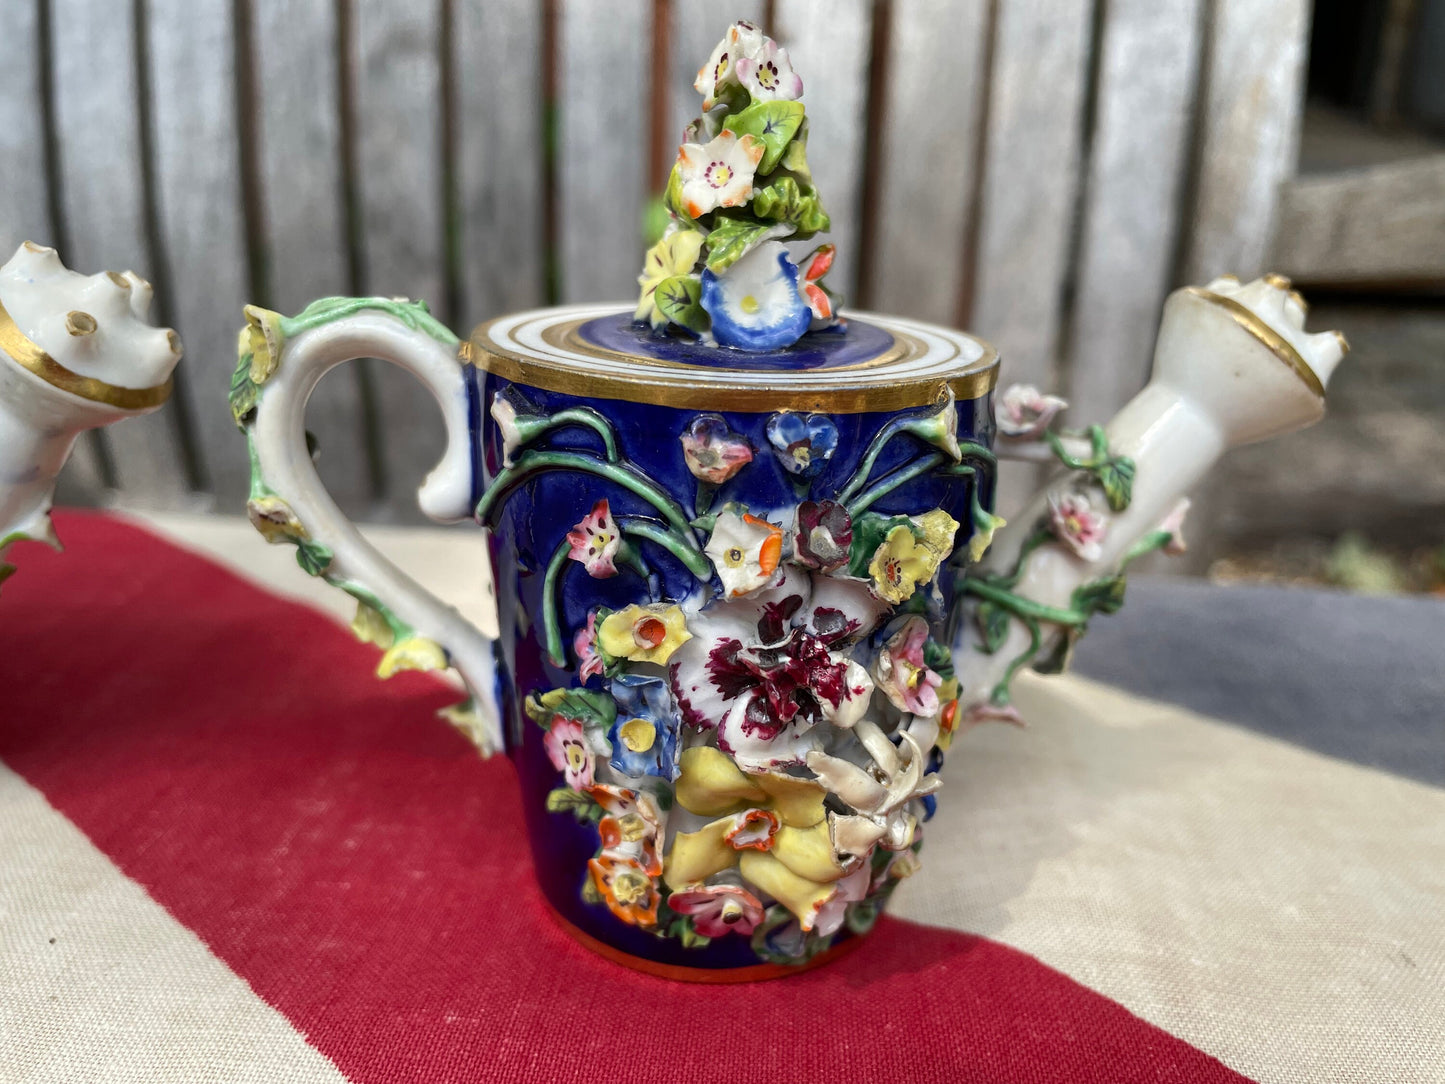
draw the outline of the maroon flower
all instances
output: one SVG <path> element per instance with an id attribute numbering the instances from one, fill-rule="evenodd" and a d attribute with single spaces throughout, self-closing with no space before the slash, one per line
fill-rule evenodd
<path id="1" fill-rule="evenodd" d="M 851 517 L 842 505 L 830 500 L 816 501 L 807 500 L 798 506 L 795 540 L 796 558 L 801 564 L 826 572 L 832 571 L 847 563 L 852 537 Z"/>

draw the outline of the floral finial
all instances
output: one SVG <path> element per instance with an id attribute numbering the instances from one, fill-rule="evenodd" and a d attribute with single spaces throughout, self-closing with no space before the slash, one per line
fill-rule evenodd
<path id="1" fill-rule="evenodd" d="M 821 281 L 833 263 L 835 247 L 824 243 L 807 256 L 801 269 L 782 241 L 804 241 L 830 227 L 806 159 L 807 124 L 802 103 L 803 82 L 793 69 L 787 51 L 751 23 L 732 24 L 699 72 L 694 87 L 702 96 L 702 114 L 688 126 L 663 197 L 670 222 L 662 240 L 648 252 L 640 281 L 641 293 L 634 319 L 660 333 L 677 332 L 748 352 L 784 350 L 809 332 L 837 324 L 837 299 Z"/>

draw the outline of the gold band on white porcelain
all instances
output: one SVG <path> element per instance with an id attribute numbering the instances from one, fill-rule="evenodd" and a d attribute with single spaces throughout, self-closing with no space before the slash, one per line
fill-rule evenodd
<path id="1" fill-rule="evenodd" d="M 90 401 L 129 411 L 143 410 L 162 405 L 169 397 L 173 387 L 172 378 L 154 387 L 138 389 L 122 387 L 76 373 L 59 363 L 21 331 L 1 302 L 0 304 L 0 350 L 20 366 L 58 389 Z"/>
<path id="2" fill-rule="evenodd" d="M 998 372 L 998 354 L 988 343 L 963 333 L 912 320 L 850 312 L 850 318 L 875 325 L 892 335 L 893 344 L 874 359 L 827 369 L 747 370 L 638 357 L 585 342 L 578 330 L 587 321 L 628 311 L 612 305 L 542 309 L 501 317 L 479 326 L 460 350 L 464 360 L 508 380 L 545 390 L 679 408 L 762 412 L 787 409 L 849 414 L 933 405 L 948 387 L 958 400 L 978 399 L 994 388 Z"/>
<path id="3" fill-rule="evenodd" d="M 1325 388 L 1314 370 L 1291 344 L 1248 307 L 1235 300 L 1200 287 L 1186 287 L 1187 292 L 1224 309 L 1242 328 L 1261 341 L 1277 357 L 1292 369 L 1314 394 L 1321 398 L 1325 397 Z M 1288 280 L 1276 275 L 1287 285 Z"/>

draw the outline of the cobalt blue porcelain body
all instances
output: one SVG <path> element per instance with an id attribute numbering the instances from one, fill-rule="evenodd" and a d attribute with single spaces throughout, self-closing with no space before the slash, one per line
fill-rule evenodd
<path id="1" fill-rule="evenodd" d="M 818 805 L 801 814 L 780 797 L 700 798 L 677 781 L 693 764 L 737 770 L 693 746 L 719 747 L 738 760 L 743 779 L 787 787 L 786 776 L 815 785 L 804 754 L 781 751 L 784 737 L 840 754 L 839 706 L 788 684 L 783 672 L 808 654 L 817 683 L 843 672 L 869 673 L 866 716 L 895 731 L 914 717 L 888 701 L 946 711 L 937 696 L 920 705 L 880 658 L 906 656 L 899 629 L 920 616 L 930 632 L 918 678 L 947 692 L 948 665 L 931 645 L 948 644 L 954 577 L 974 528 L 992 507 L 992 357 L 960 356 L 906 409 L 852 409 L 897 396 L 906 379 L 834 397 L 848 409 L 828 410 L 831 370 L 858 373 L 898 345 L 900 332 L 857 320 L 847 331 L 813 335 L 785 355 L 751 355 L 653 335 L 621 314 L 532 313 L 551 364 L 530 367 L 525 327 L 474 334 L 472 372 L 480 521 L 488 527 L 500 622 L 498 658 L 509 750 L 519 773 L 537 876 L 547 900 L 566 921 L 598 942 L 644 961 L 692 968 L 733 969 L 801 962 L 869 926 L 914 853 L 932 799 L 914 795 L 908 810 L 872 815 L 894 835 L 865 855 L 834 856 L 838 870 L 808 868 L 800 889 L 782 841 L 820 836 L 817 810 L 846 815 L 846 804 L 818 788 Z M 782 611 L 777 628 L 758 626 L 757 655 L 709 711 L 693 709 L 680 670 L 695 655 L 705 675 L 731 644 L 711 626 L 775 596 Z M 799 525 L 799 505 L 834 500 L 866 464 L 851 500 L 853 538 L 827 571 L 814 552 L 838 540 Z M 801 623 L 808 604 L 837 585 L 859 599 L 860 628 L 843 637 Z M 615 382 L 623 354 L 681 375 L 680 392 L 643 381 L 635 392 Z M 746 756 L 727 739 L 718 714 L 750 696 L 758 704 Z M 618 774 L 620 743 L 635 731 L 659 768 L 637 778 Z M 653 677 L 654 709 L 627 731 L 617 705 L 640 711 L 619 683 L 625 674 L 634 685 Z M 792 395 L 799 409 L 784 410 L 771 377 L 783 370 L 817 373 L 816 382 Z M 896 550 L 906 599 L 892 603 L 876 594 Z M 688 848 L 698 851 L 706 877 L 668 884 Z M 715 848 L 719 815 L 750 826 Z M 683 437 L 706 431 L 719 439 L 689 459 Z M 623 644 L 584 666 L 590 617 L 595 646 Z M 631 639 L 606 629 L 635 609 Z M 732 549 L 712 539 L 733 528 L 746 532 Z M 928 548 L 951 522 L 951 549 Z M 688 371 L 709 371 L 714 383 L 687 384 Z M 741 554 L 731 579 L 714 571 Z M 803 604 L 785 586 L 805 582 Z M 766 737 L 791 710 L 791 719 L 771 741 Z M 763 719 L 768 697 L 782 714 Z"/>

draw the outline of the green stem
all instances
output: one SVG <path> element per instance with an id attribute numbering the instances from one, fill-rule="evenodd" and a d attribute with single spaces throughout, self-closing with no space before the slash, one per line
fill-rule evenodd
<path id="1" fill-rule="evenodd" d="M 421 302 L 395 300 L 376 297 L 334 297 L 319 299 L 294 317 L 282 317 L 281 324 L 283 334 L 288 338 L 300 333 L 326 324 L 365 309 L 373 309 L 387 312 L 411 328 L 419 330 L 445 345 L 454 346 L 460 341 L 456 335 L 427 311 Z"/>
<path id="2" fill-rule="evenodd" d="M 475 518 L 484 526 L 490 526 L 490 520 L 513 490 L 535 475 L 554 470 L 575 470 L 600 476 L 628 490 L 654 506 L 676 531 L 682 543 L 701 558 L 701 552 L 685 514 L 680 506 L 650 480 L 626 464 L 603 462 L 577 453 L 529 451 L 495 477 L 477 505 Z"/>
<path id="3" fill-rule="evenodd" d="M 665 548 L 691 571 L 698 579 L 707 580 L 712 576 L 711 564 L 704 555 L 679 544 L 671 532 L 649 521 L 627 517 L 618 520 L 619 525 L 625 534 L 650 541 Z"/>
<path id="4" fill-rule="evenodd" d="M 1041 632 L 1037 621 L 1030 618 L 1021 616 L 1030 634 L 1030 645 L 1025 651 L 1012 660 L 999 682 L 995 684 L 990 694 L 990 702 L 996 706 L 1004 706 L 1009 703 L 1011 684 L 1017 673 L 1037 655 L 1042 643 Z"/>
<path id="5" fill-rule="evenodd" d="M 1087 430 L 1093 453 L 1089 459 L 1080 459 L 1067 452 L 1059 435 L 1047 429 L 1044 435 L 1057 459 L 1068 469 L 1094 471 L 1108 458 L 1107 439 L 1102 426 L 1094 425 Z"/>
<path id="6" fill-rule="evenodd" d="M 1064 609 L 1043 604 L 1020 596 L 1006 588 L 978 578 L 966 577 L 959 585 L 960 589 L 1000 605 L 1021 619 L 1041 620 L 1064 626 L 1077 626 L 1085 624 L 1089 615 L 1074 609 Z"/>
<path id="7" fill-rule="evenodd" d="M 888 442 L 901 431 L 911 418 L 898 416 L 892 419 L 875 435 L 856 470 L 834 499 L 839 503 L 846 505 L 850 498 L 866 484 L 878 457 Z"/>
<path id="8" fill-rule="evenodd" d="M 557 585 L 568 562 L 570 542 L 564 537 L 554 552 L 548 564 L 543 582 L 542 605 L 545 636 L 549 659 L 555 667 L 566 667 L 566 660 L 561 639 L 556 598 Z"/>
<path id="9" fill-rule="evenodd" d="M 537 439 L 549 431 L 571 425 L 580 425 L 593 429 L 602 438 L 608 462 L 617 463 L 620 458 L 613 427 L 609 421 L 596 411 L 584 406 L 561 411 L 548 417 L 545 424 L 539 427 L 533 439 Z"/>
<path id="10" fill-rule="evenodd" d="M 853 503 L 845 505 L 851 518 L 855 518 L 874 503 L 901 485 L 933 470 L 947 461 L 948 457 L 940 453 L 935 453 L 893 472 L 864 492 Z"/>

